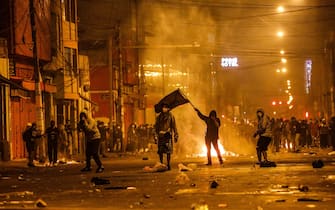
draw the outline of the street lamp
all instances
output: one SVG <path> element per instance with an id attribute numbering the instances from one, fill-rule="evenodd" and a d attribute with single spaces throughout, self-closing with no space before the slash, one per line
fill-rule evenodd
<path id="1" fill-rule="evenodd" d="M 283 6 L 278 6 L 277 8 L 277 12 L 282 13 L 286 10 L 285 9 Z"/>
<path id="2" fill-rule="evenodd" d="M 282 31 L 278 31 L 277 34 L 277 36 L 281 38 L 282 37 L 284 36 L 284 32 Z"/>

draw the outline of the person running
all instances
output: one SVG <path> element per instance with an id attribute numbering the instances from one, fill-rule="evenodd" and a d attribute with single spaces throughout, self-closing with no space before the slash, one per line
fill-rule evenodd
<path id="1" fill-rule="evenodd" d="M 211 111 L 208 116 L 203 115 L 197 108 L 194 108 L 200 118 L 201 119 L 206 123 L 207 127 L 205 138 L 205 141 L 207 149 L 207 157 L 208 161 L 206 165 L 212 165 L 211 152 L 211 145 L 213 145 L 213 146 L 216 151 L 218 159 L 221 165 L 223 164 L 223 161 L 220 150 L 218 146 L 219 132 L 219 128 L 221 124 L 220 120 L 217 116 L 215 109 Z"/>

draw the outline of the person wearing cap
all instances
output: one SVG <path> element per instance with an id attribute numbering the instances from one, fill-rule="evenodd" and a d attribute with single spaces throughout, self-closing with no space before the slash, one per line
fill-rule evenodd
<path id="1" fill-rule="evenodd" d="M 213 146 L 216 151 L 218 159 L 221 165 L 223 164 L 223 161 L 220 150 L 218 146 L 219 132 L 219 128 L 221 124 L 219 118 L 217 118 L 216 110 L 212 110 L 209 114 L 209 116 L 206 116 L 201 113 L 198 108 L 194 108 L 200 118 L 201 119 L 206 123 L 207 127 L 205 138 L 205 140 L 207 151 L 207 157 L 208 161 L 206 165 L 212 165 L 211 154 L 211 146 L 213 143 Z"/>
<path id="2" fill-rule="evenodd" d="M 178 133 L 174 116 L 172 114 L 170 111 L 168 104 L 163 104 L 162 106 L 162 110 L 157 117 L 156 120 L 154 128 L 155 128 L 155 143 L 156 141 L 158 146 L 158 150 L 157 152 L 159 156 L 160 162 L 163 163 L 163 155 L 166 154 L 167 158 L 167 166 L 168 170 L 171 170 L 170 162 L 171 158 L 171 154 L 173 153 L 173 142 L 177 144 L 178 138 Z"/>
<path id="3" fill-rule="evenodd" d="M 91 171 L 91 159 L 92 155 L 98 167 L 96 170 L 96 173 L 101 173 L 105 170 L 100 159 L 99 154 L 99 149 L 100 145 L 101 135 L 98 128 L 97 123 L 93 118 L 89 117 L 87 110 L 85 110 L 81 112 L 79 117 L 80 121 L 79 120 L 78 128 L 83 131 L 85 135 L 86 145 L 86 167 L 81 170 L 83 172 Z"/>
<path id="4" fill-rule="evenodd" d="M 269 162 L 267 156 L 268 145 L 269 145 L 272 139 L 271 122 L 269 116 L 265 115 L 265 113 L 263 109 L 259 108 L 256 112 L 258 122 L 257 127 L 257 129 L 254 135 L 254 139 L 258 136 L 259 136 L 256 147 L 257 156 L 259 163 L 258 161 L 259 165 L 262 161 L 262 155 L 264 159 L 264 162 Z"/>

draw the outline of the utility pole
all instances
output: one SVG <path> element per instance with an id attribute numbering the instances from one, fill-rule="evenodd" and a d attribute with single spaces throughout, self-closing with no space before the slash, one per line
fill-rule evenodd
<path id="1" fill-rule="evenodd" d="M 35 13 L 34 0 L 29 0 L 30 21 L 31 25 L 32 36 L 33 48 L 33 54 L 34 70 L 35 90 L 35 94 L 36 114 L 36 122 L 38 129 L 40 129 L 43 133 L 44 129 L 44 117 L 43 110 L 42 95 L 40 83 L 40 76 L 41 78 L 40 71 L 39 60 L 38 56 L 37 43 L 36 28 L 35 17 Z"/>
<path id="2" fill-rule="evenodd" d="M 124 109 L 123 102 L 124 104 L 123 91 L 123 70 L 122 53 L 121 48 L 122 50 L 121 41 L 121 36 L 120 21 L 117 26 L 117 33 L 118 45 L 119 65 L 119 72 L 118 89 L 117 112 L 118 120 L 117 118 L 118 123 L 121 127 L 121 131 L 122 151 L 125 151 L 126 147 L 124 146 L 126 145 L 124 139 L 125 130 L 124 119 Z"/>

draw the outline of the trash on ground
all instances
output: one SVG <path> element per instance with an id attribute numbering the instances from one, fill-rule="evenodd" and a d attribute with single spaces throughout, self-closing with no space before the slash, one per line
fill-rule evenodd
<path id="1" fill-rule="evenodd" d="M 107 179 L 105 179 L 97 177 L 93 177 L 91 180 L 91 182 L 95 184 L 96 185 L 103 185 L 110 184 L 110 181 Z"/>
<path id="2" fill-rule="evenodd" d="M 149 160 L 149 158 L 147 157 L 143 157 L 142 160 Z"/>
<path id="3" fill-rule="evenodd" d="M 146 172 L 163 172 L 168 170 L 168 167 L 164 164 L 160 163 L 156 163 L 153 167 L 147 166 L 146 166 L 142 169 Z"/>
<path id="4" fill-rule="evenodd" d="M 38 199 L 36 202 L 36 206 L 39 207 L 47 207 L 47 203 L 41 199 Z"/>
<path id="5" fill-rule="evenodd" d="M 193 163 L 190 163 L 186 166 L 189 168 L 193 169 L 193 170 L 197 169 L 197 164 Z"/>
<path id="6" fill-rule="evenodd" d="M 182 172 L 178 174 L 175 180 L 175 183 L 181 185 L 183 185 L 189 182 L 190 181 L 189 177 L 184 173 Z"/>
<path id="7" fill-rule="evenodd" d="M 335 175 L 329 175 L 324 178 L 327 180 L 335 180 Z"/>
<path id="8" fill-rule="evenodd" d="M 149 194 L 143 194 L 144 198 L 151 198 L 151 195 Z"/>
<path id="9" fill-rule="evenodd" d="M 264 161 L 260 163 L 260 167 L 276 167 L 276 163 L 272 161 Z"/>
<path id="10" fill-rule="evenodd" d="M 184 165 L 185 164 L 179 163 L 178 165 L 179 171 L 193 171 L 193 169 Z"/>
<path id="11" fill-rule="evenodd" d="M 316 160 L 312 162 L 313 169 L 314 168 L 322 168 L 324 165 L 323 161 L 319 159 L 320 160 Z"/>
<path id="12" fill-rule="evenodd" d="M 109 186 L 111 187 L 106 187 L 103 189 L 108 190 L 136 190 L 136 187 L 130 186 Z"/>
<path id="13" fill-rule="evenodd" d="M 328 155 L 335 155 L 335 151 L 331 151 L 333 152 L 329 152 Z"/>
<path id="14" fill-rule="evenodd" d="M 185 189 L 180 189 L 174 193 L 176 194 L 174 195 L 186 194 L 190 194 L 199 192 L 199 189 L 192 188 L 189 188 Z"/>
<path id="15" fill-rule="evenodd" d="M 222 203 L 217 205 L 219 206 L 217 207 L 222 208 L 226 208 L 228 205 L 224 203 Z"/>
<path id="16" fill-rule="evenodd" d="M 210 188 L 214 189 L 218 187 L 219 184 L 215 181 L 212 181 L 210 184 Z"/>
<path id="17" fill-rule="evenodd" d="M 194 203 L 191 205 L 191 209 L 194 210 L 207 210 L 209 209 L 207 204 L 204 200 L 200 200 L 198 203 Z"/>
<path id="18" fill-rule="evenodd" d="M 321 199 L 309 198 L 298 198 L 297 201 L 300 202 L 318 202 L 323 201 Z"/>

